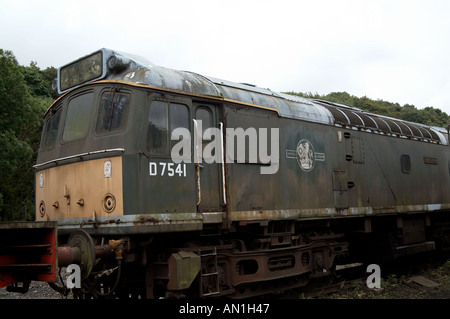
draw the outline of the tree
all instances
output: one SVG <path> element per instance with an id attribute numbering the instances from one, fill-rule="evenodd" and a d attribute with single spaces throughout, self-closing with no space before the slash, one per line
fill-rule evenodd
<path id="1" fill-rule="evenodd" d="M 288 94 L 296 95 L 310 98 L 319 99 L 355 107 L 371 113 L 389 116 L 407 121 L 433 126 L 447 127 L 450 122 L 450 117 L 444 112 L 433 107 L 427 107 L 423 109 L 417 109 L 414 105 L 408 104 L 402 106 L 399 104 L 386 101 L 380 99 L 376 100 L 371 99 L 366 96 L 360 98 L 351 95 L 346 92 L 334 92 L 324 95 L 296 92 L 285 92 Z"/>
<path id="2" fill-rule="evenodd" d="M 355 101 L 359 100 L 358 99 L 357 97 L 353 96 L 346 92 L 332 92 L 323 97 L 323 99 L 332 102 L 350 106 L 355 106 Z"/>
<path id="3" fill-rule="evenodd" d="M 36 158 L 43 121 L 43 116 L 51 101 L 43 75 L 34 62 L 28 67 L 23 67 L 19 65 L 12 52 L 0 49 L 0 220 L 21 220 L 25 206 L 29 215 L 34 215 L 34 176 L 33 167 Z"/>
<path id="4" fill-rule="evenodd" d="M 39 97 L 46 97 L 55 99 L 57 97 L 57 93 L 52 89 L 51 84 L 56 75 L 57 70 L 53 67 L 51 67 L 41 71 L 36 62 L 31 62 L 29 67 L 22 66 L 22 72 L 27 85 L 30 92 L 32 96 Z"/>

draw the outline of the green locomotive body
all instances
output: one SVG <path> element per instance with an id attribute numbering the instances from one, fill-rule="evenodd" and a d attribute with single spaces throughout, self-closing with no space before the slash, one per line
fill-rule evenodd
<path id="1" fill-rule="evenodd" d="M 310 279 L 332 273 L 338 263 L 350 259 L 372 262 L 387 255 L 393 257 L 432 250 L 448 244 L 450 156 L 448 134 L 445 129 L 399 120 L 328 102 L 297 97 L 246 84 L 229 82 L 189 72 L 166 69 L 124 53 L 103 49 L 58 69 L 57 89 L 61 95 L 47 111 L 36 167 L 36 223 L 54 222 L 60 247 L 53 252 L 57 257 L 51 272 L 74 262 L 81 265 L 84 283 L 90 290 L 84 295 L 100 297 L 97 275 L 120 264 L 121 271 L 114 283 L 101 282 L 115 296 L 134 294 L 149 297 L 171 295 L 246 297 L 305 285 Z M 22 273 L 16 276 L 12 266 L 8 268 L 9 284 L 15 281 L 40 280 Z M 73 257 L 79 249 L 84 257 Z"/>

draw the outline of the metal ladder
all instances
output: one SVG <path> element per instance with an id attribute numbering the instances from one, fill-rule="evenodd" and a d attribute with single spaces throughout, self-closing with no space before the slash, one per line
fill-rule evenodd
<path id="1" fill-rule="evenodd" d="M 218 294 L 220 293 L 219 284 L 219 275 L 217 261 L 217 254 L 216 247 L 209 249 L 199 249 L 199 254 L 201 258 L 201 264 L 200 287 L 200 296 L 208 296 Z"/>

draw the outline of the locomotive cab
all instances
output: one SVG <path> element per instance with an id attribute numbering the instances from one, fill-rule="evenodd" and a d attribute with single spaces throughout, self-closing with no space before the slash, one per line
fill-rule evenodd
<path id="1" fill-rule="evenodd" d="M 36 166 L 36 220 L 57 220 L 61 232 L 68 232 L 79 227 L 80 221 L 86 231 L 98 234 L 115 232 L 108 225 L 120 225 L 121 232 L 133 233 L 177 231 L 178 226 L 182 231 L 201 230 L 202 218 L 199 212 L 212 213 L 207 216 L 222 221 L 223 189 L 218 165 L 214 163 L 195 163 L 194 136 L 199 132 L 201 148 L 206 145 L 201 138 L 208 127 L 219 127 L 218 105 L 154 90 L 150 90 L 122 81 L 100 79 L 110 73 L 121 78 L 131 77 L 130 72 L 136 63 L 104 49 L 99 52 L 60 69 L 58 88 L 64 94 L 47 110 L 40 151 Z M 177 128 L 185 128 L 189 134 L 188 146 L 180 153 L 173 153 L 172 149 L 179 139 L 172 139 L 172 132 Z M 99 80 L 95 84 L 85 85 L 74 82 L 74 78 Z M 98 71 L 90 76 L 77 74 L 87 69 L 88 62 L 94 65 L 90 68 Z M 123 71 L 122 61 L 129 61 L 125 74 L 115 75 L 118 69 Z M 201 174 L 202 184 L 198 181 Z"/>
<path id="2" fill-rule="evenodd" d="M 36 220 L 58 220 L 79 223 L 79 219 L 88 219 L 92 222 L 106 217 L 123 215 L 123 206 L 122 157 L 125 151 L 125 144 L 129 132 L 127 126 L 131 105 L 131 94 L 127 92 L 116 92 L 114 88 L 101 86 L 85 90 L 81 89 L 62 96 L 48 111 L 46 115 L 41 145 L 36 164 Z"/>

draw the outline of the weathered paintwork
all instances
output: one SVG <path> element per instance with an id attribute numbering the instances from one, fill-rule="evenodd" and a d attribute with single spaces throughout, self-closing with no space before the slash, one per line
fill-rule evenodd
<path id="1" fill-rule="evenodd" d="M 36 197 L 41 200 L 37 206 L 36 219 L 38 221 L 61 219 L 92 218 L 107 217 L 115 219 L 119 216 L 123 216 L 122 173 L 122 157 L 106 157 L 106 158 L 84 161 L 45 169 L 38 172 L 36 178 Z"/>
<path id="2" fill-rule="evenodd" d="M 84 297 L 101 296 L 95 288 L 101 285 L 112 294 L 127 296 L 134 294 L 149 297 L 165 296 L 166 290 L 181 295 L 250 297 L 277 289 L 303 287 L 312 278 L 331 274 L 336 263 L 349 255 L 363 258 L 377 246 L 377 252 L 395 257 L 433 250 L 450 242 L 448 233 L 450 201 L 450 150 L 447 130 L 367 113 L 344 105 L 292 96 L 253 86 L 160 67 L 127 54 L 103 49 L 58 69 L 58 90 L 62 94 L 46 112 L 41 145 L 36 166 L 36 223 L 26 226 L 32 228 L 51 223 L 50 236 L 67 243 L 57 250 L 62 266 L 73 263 L 80 265 L 84 287 L 91 287 Z M 15 254 L 0 254 L 0 277 L 8 278 L 2 285 L 31 280 L 54 281 L 57 262 L 54 254 L 41 265 L 32 264 L 33 275 L 16 278 L 22 265 L 9 266 L 22 251 L 18 249 Z M 16 248 L 18 225 L 0 225 L 0 251 L 5 244 Z M 45 247 L 32 241 L 33 250 Z M 28 230 L 22 233 L 24 238 L 34 233 Z M 116 272 L 114 284 L 108 276 Z"/>
<path id="3" fill-rule="evenodd" d="M 449 157 L 448 146 L 432 143 L 423 143 L 416 140 L 395 138 L 383 135 L 356 130 L 276 118 L 266 119 L 250 109 L 229 113 L 229 122 L 246 127 L 252 125 L 256 122 L 262 127 L 276 126 L 281 128 L 280 137 L 280 168 L 277 175 L 260 175 L 255 165 L 238 164 L 228 165 L 231 220 L 257 219 L 280 219 L 325 218 L 329 217 L 434 211 L 449 208 L 449 175 L 448 168 Z M 308 142 L 314 151 L 312 168 L 306 169 L 301 167 L 297 153 L 298 146 L 301 141 Z M 401 154 L 407 154 L 411 160 L 411 173 L 404 174 L 401 168 Z M 251 116 L 245 116 L 250 113 L 256 113 Z"/>
<path id="4" fill-rule="evenodd" d="M 48 215 L 39 219 L 57 219 L 61 225 L 69 230 L 80 225 L 95 232 L 141 233 L 201 230 L 204 223 L 212 223 L 258 220 L 295 220 L 338 217 L 439 211 L 449 207 L 449 148 L 445 130 L 367 113 L 351 107 L 278 93 L 246 84 L 236 83 L 204 76 L 191 72 L 172 70 L 139 60 L 123 53 L 102 49 L 105 61 L 110 61 L 105 77 L 91 84 L 85 84 L 61 96 L 46 113 L 48 117 L 60 111 L 62 128 L 69 101 L 84 92 L 92 92 L 94 97 L 90 118 L 89 130 L 85 138 L 66 143 L 59 137 L 54 148 L 40 150 L 36 166 L 37 186 L 40 174 L 49 174 L 55 170 L 76 171 L 78 185 L 92 181 L 103 195 L 112 192 L 93 179 L 93 172 L 79 169 L 91 161 L 102 163 L 112 155 L 121 158 L 121 179 L 115 189 L 121 188 L 123 203 L 118 216 L 97 214 L 100 199 L 83 215 Z M 204 109 L 211 115 L 210 127 L 236 128 L 279 129 L 279 166 L 274 174 L 261 174 L 262 163 L 238 162 L 235 158 L 227 159 L 226 163 L 194 163 L 196 152 L 192 152 L 190 162 L 184 164 L 179 174 L 167 175 L 166 167 L 177 167 L 169 154 L 155 156 L 146 150 L 149 109 L 152 101 L 182 104 L 189 110 L 189 131 L 194 134 L 197 110 Z M 101 94 L 116 91 L 130 96 L 131 109 L 124 129 L 118 133 L 98 135 L 95 130 L 95 121 Z M 80 188 L 59 174 L 60 178 L 53 186 L 63 196 L 66 189 Z M 54 199 L 45 199 L 38 191 L 37 208 L 42 200 L 48 208 Z M 103 180 L 103 166 L 95 173 Z M 401 165 L 406 158 L 408 171 Z M 223 132 L 224 146 L 229 142 Z"/>

